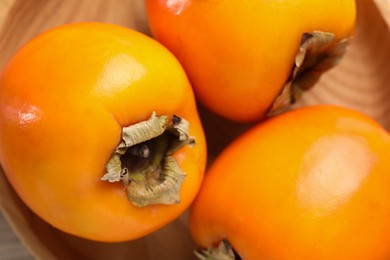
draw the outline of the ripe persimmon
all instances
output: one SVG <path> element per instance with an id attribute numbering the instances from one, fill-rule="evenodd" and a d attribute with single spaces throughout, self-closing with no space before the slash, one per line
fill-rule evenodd
<path id="1" fill-rule="evenodd" d="M 47 222 L 62 231 L 88 239 L 111 242 L 134 239 L 149 234 L 178 217 L 192 202 L 200 186 L 205 166 L 206 148 L 202 127 L 197 112 L 193 92 L 181 65 L 169 51 L 156 41 L 134 30 L 114 25 L 99 23 L 76 23 L 58 27 L 41 34 L 27 43 L 9 60 L 0 77 L 0 162 L 10 182 L 26 205 Z"/>
<path id="2" fill-rule="evenodd" d="M 334 66 L 342 55 L 353 32 L 356 14 L 355 0 L 340 1 L 336 0 L 298 0 L 282 1 L 258 0 L 254 1 L 220 0 L 201 1 L 197 0 L 146 0 L 148 18 L 153 36 L 170 50 L 179 59 L 187 73 L 197 96 L 204 105 L 218 114 L 235 121 L 252 121 L 261 119 L 284 105 L 294 101 L 299 96 L 301 91 L 312 86 L 323 72 Z"/>
<path id="3" fill-rule="evenodd" d="M 344 108 L 329 106 L 314 106 L 291 111 L 268 120 L 250 130 L 232 143 L 215 161 L 207 173 L 200 192 L 191 209 L 190 216 L 190 227 L 193 238 L 200 247 L 208 250 L 199 252 L 203 255 L 213 255 L 218 259 L 234 259 L 234 252 L 230 247 L 244 260 L 270 259 L 287 259 L 291 260 L 314 259 L 319 260 L 338 259 L 342 260 L 371 259 L 390 259 L 390 161 L 390 135 L 372 119 L 358 112 Z M 218 254 L 230 255 L 231 258 L 217 258 Z"/>

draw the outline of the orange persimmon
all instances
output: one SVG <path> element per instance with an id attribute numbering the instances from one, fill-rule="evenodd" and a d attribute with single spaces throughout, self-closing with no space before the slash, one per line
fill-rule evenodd
<path id="1" fill-rule="evenodd" d="M 194 240 L 203 248 L 213 248 L 200 254 L 228 254 L 234 260 L 234 251 L 244 260 L 271 259 L 314 259 L 319 260 L 338 259 L 342 260 L 371 259 L 390 259 L 390 162 L 388 158 L 390 151 L 390 135 L 372 119 L 358 112 L 344 108 L 329 106 L 313 106 L 292 111 L 268 120 L 250 130 L 231 144 L 216 160 L 208 171 L 198 196 L 190 211 L 190 227 Z"/>
<path id="2" fill-rule="evenodd" d="M 235 1 L 213 0 L 209 1 L 193 0 L 146 0 L 148 18 L 153 36 L 170 50 L 179 59 L 187 73 L 197 96 L 204 105 L 218 114 L 236 121 L 252 121 L 260 119 L 277 108 L 282 104 L 294 101 L 302 90 L 311 87 L 323 72 L 335 65 L 343 53 L 354 28 L 356 12 L 355 0 L 322 0 L 318 1 L 306 0 L 272 1 L 267 0 L 245 1 Z M 289 83 L 293 83 L 292 90 L 285 91 L 289 94 L 276 103 L 273 102 L 281 95 L 284 86 L 289 88 Z"/>
<path id="3" fill-rule="evenodd" d="M 198 190 L 203 176 L 206 152 L 204 134 L 197 112 L 193 93 L 187 78 L 180 64 L 170 52 L 156 41 L 138 32 L 119 26 L 94 22 L 70 24 L 58 27 L 41 34 L 27 43 L 9 60 L 0 77 L 0 162 L 10 182 L 22 199 L 36 214 L 55 227 L 68 233 L 89 239 L 110 242 L 134 239 L 151 233 L 176 218 L 190 205 Z"/>

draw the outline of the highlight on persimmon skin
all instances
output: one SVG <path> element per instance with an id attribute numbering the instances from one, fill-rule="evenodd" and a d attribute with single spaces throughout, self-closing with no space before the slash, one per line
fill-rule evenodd
<path id="1" fill-rule="evenodd" d="M 115 242 L 135 239 L 151 233 L 172 221 L 186 210 L 195 197 L 202 181 L 206 158 L 206 144 L 192 89 L 181 65 L 169 51 L 153 39 L 133 30 L 115 25 L 90 22 L 65 25 L 47 31 L 28 42 L 9 60 L 0 77 L 0 162 L 9 181 L 20 197 L 31 210 L 51 225 L 65 232 L 88 239 L 107 242 Z M 157 192 L 162 192 L 171 183 L 155 179 L 167 172 L 168 165 L 171 173 L 180 175 L 180 187 L 175 188 L 167 203 L 160 202 L 160 198 L 153 198 L 152 203 L 130 201 L 130 197 L 140 200 Z M 134 138 L 128 138 L 141 127 L 146 132 L 155 120 L 163 133 L 152 132 L 151 137 L 142 132 Z M 119 157 L 129 152 L 133 161 L 140 162 L 130 166 L 123 162 L 119 163 Z M 175 138 L 175 145 L 188 142 L 173 148 L 165 142 Z M 137 139 L 135 147 L 127 145 Z M 164 183 L 164 187 L 157 186 L 159 182 Z"/>
<path id="2" fill-rule="evenodd" d="M 197 97 L 201 103 L 214 112 L 231 120 L 244 122 L 261 120 L 272 111 L 275 101 L 288 81 L 291 81 L 293 70 L 302 40 L 308 35 L 318 32 L 327 32 L 337 46 L 333 49 L 313 47 L 314 51 L 324 52 L 325 56 L 334 56 L 325 62 L 322 56 L 311 66 L 317 66 L 309 79 L 300 79 L 300 84 L 317 81 L 319 72 L 323 72 L 336 64 L 338 59 L 334 55 L 341 50 L 339 43 L 343 46 L 353 33 L 356 16 L 356 4 L 354 0 L 339 1 L 335 0 L 264 1 L 225 1 L 221 0 L 211 1 L 188 0 L 180 1 L 156 0 L 146 0 L 146 6 L 149 23 L 153 36 L 173 53 L 183 65 L 189 77 Z M 293 102 L 298 95 L 291 92 L 291 99 L 280 103 Z M 309 74 L 310 69 L 304 68 L 302 74 Z M 300 86 L 299 90 L 307 88 L 309 86 Z M 310 52 L 307 56 L 316 56 Z M 330 66 L 325 69 L 324 63 Z M 292 92 L 296 91 L 294 86 Z"/>
<path id="3" fill-rule="evenodd" d="M 353 110 L 331 106 L 314 106 L 294 110 L 268 120 L 245 133 L 224 150 L 210 167 L 198 196 L 192 206 L 190 214 L 190 228 L 192 236 L 201 249 L 212 248 L 215 253 L 230 247 L 224 242 L 217 246 L 222 241 L 228 241 L 237 254 L 243 259 L 325 259 L 390 259 L 390 240 L 388 235 L 390 231 L 390 163 L 388 159 L 390 152 L 390 136 L 382 127 L 369 117 Z M 207 254 L 211 251 L 199 251 L 203 254 Z"/>

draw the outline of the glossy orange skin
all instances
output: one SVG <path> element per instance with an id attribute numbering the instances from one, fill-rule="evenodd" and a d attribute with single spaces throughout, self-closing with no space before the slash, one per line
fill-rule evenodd
<path id="1" fill-rule="evenodd" d="M 390 152 L 390 135 L 376 123 L 364 115 L 347 109 L 328 106 L 318 106 L 305 108 L 284 114 L 257 126 L 232 143 L 217 159 L 206 174 L 204 183 L 190 213 L 190 227 L 194 239 L 202 247 L 206 248 L 226 238 L 244 260 L 266 259 L 290 260 L 301 259 L 338 259 L 342 260 L 373 259 L 390 259 L 390 253 L 390 163 L 388 159 Z"/>
<path id="2" fill-rule="evenodd" d="M 37 214 L 53 226 L 71 234 L 94 240 L 113 242 L 133 239 L 149 234 L 179 216 L 190 204 L 198 191 L 204 172 L 206 152 L 204 134 L 199 120 L 191 87 L 183 70 L 173 55 L 157 42 L 142 34 L 119 26 L 96 23 L 79 23 L 56 28 L 35 38 L 18 51 L 5 67 L 0 79 L 0 162 L 10 182 L 25 203 Z M 196 144 L 191 148 L 185 147 L 174 154 L 180 166 L 187 175 L 181 190 L 181 203 L 174 205 L 159 205 L 137 208 L 128 201 L 123 184 L 104 182 L 100 180 L 105 172 L 105 166 L 121 138 L 121 128 L 149 118 L 152 111 L 169 116 L 175 114 L 190 121 L 190 134 L 196 138 Z"/>
<path id="3" fill-rule="evenodd" d="M 295 57 L 299 49 L 302 34 L 306 32 L 321 31 L 331 32 L 335 34 L 337 39 L 348 37 L 352 34 L 356 13 L 355 0 L 321 0 L 317 1 L 305 0 L 272 1 L 266 0 L 246 1 L 206 0 L 146 0 L 146 4 L 150 27 L 155 38 L 166 46 L 179 60 L 183 65 L 189 77 L 198 98 L 205 106 L 222 116 L 238 121 L 253 121 L 263 118 L 289 77 L 293 66 Z"/>

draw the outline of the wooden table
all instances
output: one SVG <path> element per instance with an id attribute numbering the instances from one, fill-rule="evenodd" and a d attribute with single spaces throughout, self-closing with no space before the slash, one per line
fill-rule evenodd
<path id="1" fill-rule="evenodd" d="M 18 238 L 14 233 L 5 219 L 0 212 L 0 260 L 29 260 L 34 259 Z"/>

